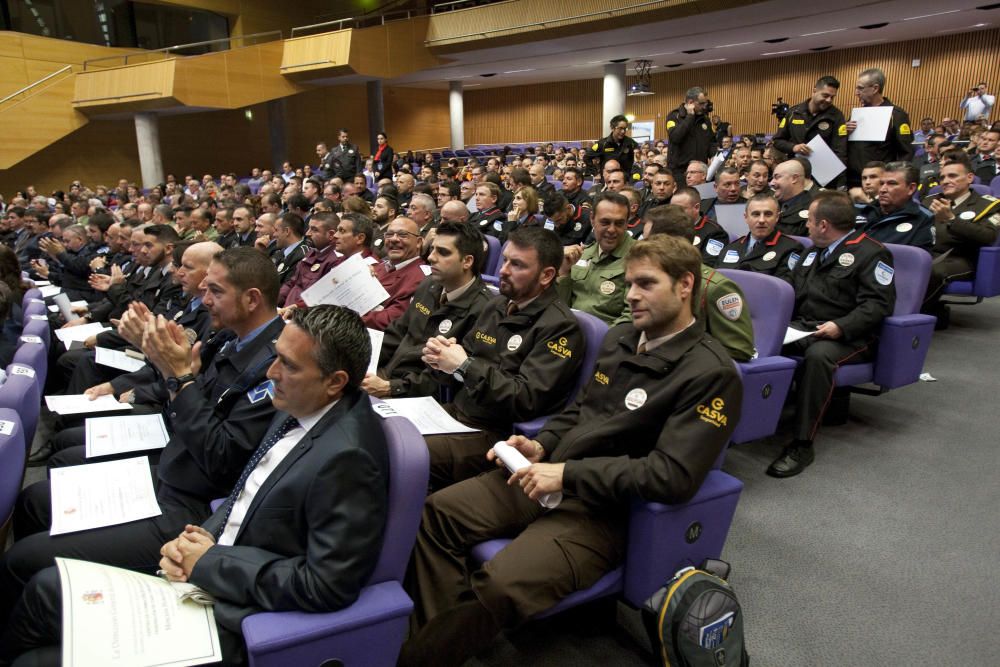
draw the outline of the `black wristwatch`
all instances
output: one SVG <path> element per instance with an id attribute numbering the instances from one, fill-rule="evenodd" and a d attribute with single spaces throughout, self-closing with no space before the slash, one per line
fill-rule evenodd
<path id="1" fill-rule="evenodd" d="M 185 384 L 195 380 L 195 375 L 189 373 L 178 377 L 171 377 L 166 379 L 166 386 L 169 392 L 176 394 Z"/>
<path id="2" fill-rule="evenodd" d="M 467 359 L 453 372 L 453 376 L 460 382 L 464 383 L 465 378 L 465 374 L 473 361 L 473 357 L 467 357 Z"/>

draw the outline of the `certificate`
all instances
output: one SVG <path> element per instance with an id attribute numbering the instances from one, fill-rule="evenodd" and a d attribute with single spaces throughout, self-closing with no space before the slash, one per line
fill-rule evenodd
<path id="1" fill-rule="evenodd" d="M 368 328 L 367 331 L 370 337 L 372 350 L 370 361 L 367 373 L 375 374 L 377 371 L 381 349 L 384 337 L 384 332 Z"/>
<path id="2" fill-rule="evenodd" d="M 748 233 L 748 228 L 745 216 L 746 204 L 721 204 L 717 202 L 714 208 L 717 222 L 729 235 L 731 241 L 741 237 Z"/>
<path id="3" fill-rule="evenodd" d="M 111 395 L 102 395 L 93 400 L 89 399 L 84 393 L 75 395 L 61 395 L 45 396 L 46 405 L 50 411 L 63 415 L 84 414 L 95 412 L 103 412 L 125 410 L 132 410 L 132 405 L 125 403 L 121 403 Z"/>
<path id="4" fill-rule="evenodd" d="M 111 329 L 101 323 L 97 322 L 78 326 L 56 329 L 55 334 L 58 339 L 63 342 L 67 350 L 82 348 L 85 341 L 89 338 Z"/>
<path id="5" fill-rule="evenodd" d="M 95 347 L 95 359 L 96 363 L 128 372 L 134 372 L 144 367 L 146 363 L 140 359 L 135 358 L 122 351 L 99 347 Z"/>
<path id="6" fill-rule="evenodd" d="M 716 196 L 716 192 L 714 183 L 705 182 L 694 186 L 702 199 L 708 199 Z"/>
<path id="7" fill-rule="evenodd" d="M 813 180 L 822 186 L 826 185 L 844 171 L 846 167 L 819 134 L 806 144 L 812 151 L 807 157 L 811 167 Z"/>
<path id="8" fill-rule="evenodd" d="M 802 331 L 788 326 L 783 341 L 783 346 L 814 335 L 815 331 Z"/>
<path id="9" fill-rule="evenodd" d="M 867 107 L 853 108 L 850 120 L 857 123 L 857 128 L 848 136 L 848 141 L 886 141 L 889 125 L 894 107 L 890 106 Z"/>
<path id="10" fill-rule="evenodd" d="M 86 457 L 90 458 L 164 448 L 170 438 L 161 414 L 150 414 L 148 415 L 131 415 L 85 419 Z"/>
<path id="11" fill-rule="evenodd" d="M 47 298 L 52 297 L 63 291 L 58 285 L 49 285 L 43 286 L 38 288 L 43 298 Z"/>
<path id="12" fill-rule="evenodd" d="M 432 397 L 388 399 L 381 403 L 373 403 L 373 410 L 384 418 L 395 416 L 400 416 L 410 420 L 417 428 L 422 435 L 428 435 L 448 433 L 471 433 L 479 430 L 467 426 L 456 420 Z"/>
<path id="13" fill-rule="evenodd" d="M 160 578 L 102 564 L 56 557 L 62 592 L 62 663 L 64 667 L 86 667 L 92 665 L 111 667 L 147 667 L 162 666 L 181 667 L 217 662 L 223 658 L 212 607 L 180 600 L 170 583 Z"/>
<path id="14" fill-rule="evenodd" d="M 308 306 L 323 304 L 339 305 L 355 311 L 360 315 L 365 315 L 389 298 L 389 294 L 372 274 L 370 269 L 360 254 L 355 254 L 345 260 L 335 268 L 323 276 L 313 285 L 302 292 L 301 297 Z"/>
<path id="15" fill-rule="evenodd" d="M 160 515 L 161 511 L 156 500 L 147 456 L 51 469 L 50 474 L 50 487 L 52 516 L 50 534 L 57 535 L 119 524 Z"/>

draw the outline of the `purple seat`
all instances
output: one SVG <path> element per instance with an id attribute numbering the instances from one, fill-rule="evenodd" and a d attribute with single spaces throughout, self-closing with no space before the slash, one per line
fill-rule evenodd
<path id="1" fill-rule="evenodd" d="M 34 370 L 20 364 L 11 363 L 7 368 L 7 380 L 0 388 L 0 408 L 6 408 L 12 410 L 19 416 L 24 432 L 24 446 L 26 455 L 33 441 L 40 411 L 41 387 L 37 380 L 37 376 Z"/>
<path id="2" fill-rule="evenodd" d="M 47 309 L 44 301 L 36 300 L 32 300 L 27 303 L 23 310 L 23 323 L 27 323 L 30 319 L 39 317 L 47 321 Z"/>
<path id="3" fill-rule="evenodd" d="M 795 297 L 794 290 L 786 281 L 765 274 L 731 269 L 719 269 L 720 273 L 737 283 L 744 293 L 751 316 L 757 356 L 749 361 L 735 363 L 743 380 L 743 395 L 740 420 L 735 429 L 731 440 L 735 445 L 770 436 L 776 432 L 782 409 L 791 386 L 796 366 L 795 360 L 780 355 L 784 336 L 793 313 Z"/>
<path id="4" fill-rule="evenodd" d="M 628 540 L 624 563 L 606 574 L 590 587 L 573 593 L 548 610 L 539 614 L 536 618 L 545 618 L 592 600 L 621 593 L 625 601 L 634 607 L 640 607 L 648 597 L 670 579 L 677 570 L 690 565 L 698 566 L 705 558 L 718 558 L 721 554 L 743 486 L 739 480 L 719 470 L 711 470 L 694 498 L 685 503 L 672 505 L 634 500 L 630 511 Z M 472 558 L 480 564 L 489 560 L 511 541 L 506 539 L 496 539 L 476 545 L 471 551 Z"/>
<path id="5" fill-rule="evenodd" d="M 31 288 L 26 290 L 22 298 L 22 308 L 26 308 L 33 300 L 41 301 L 44 305 L 44 301 L 40 290 L 36 288 Z"/>
<path id="6" fill-rule="evenodd" d="M 586 348 L 578 379 L 567 400 L 567 404 L 572 403 L 580 389 L 592 378 L 592 373 L 602 342 L 609 328 L 604 321 L 588 313 L 574 309 L 572 310 L 585 336 Z M 514 424 L 514 431 L 531 439 L 538 434 L 552 415 L 545 415 L 531 420 Z"/>
<path id="7" fill-rule="evenodd" d="M 796 240 L 803 245 L 804 249 L 813 248 L 814 244 L 811 239 L 807 236 L 803 236 L 787 235 L 791 238 Z"/>
<path id="8" fill-rule="evenodd" d="M 990 186 L 975 182 L 970 187 L 970 189 L 978 194 L 983 195 L 992 195 L 992 190 Z"/>
<path id="9" fill-rule="evenodd" d="M 488 235 L 484 236 L 488 246 L 486 258 L 482 273 L 492 276 L 497 276 L 501 257 L 501 245 L 498 238 Z"/>
<path id="10" fill-rule="evenodd" d="M 48 354 L 47 348 L 42 344 L 27 342 L 21 340 L 11 360 L 12 363 L 23 365 L 33 369 L 37 377 L 37 383 L 40 388 L 44 388 L 47 376 Z"/>
<path id="11" fill-rule="evenodd" d="M 22 484 L 27 446 L 24 440 L 24 431 L 18 413 L 8 408 L 0 408 L 0 543 L 6 543 L 6 538 L 15 502 Z"/>
<path id="12" fill-rule="evenodd" d="M 47 351 L 51 346 L 51 334 L 50 327 L 47 321 L 30 319 L 23 325 L 21 337 L 22 339 L 26 336 L 31 337 L 37 337 L 44 345 Z"/>
<path id="13" fill-rule="evenodd" d="M 992 179 L 990 183 L 990 187 L 991 191 L 994 196 L 1000 196 L 1000 175 L 998 175 Z"/>
<path id="14" fill-rule="evenodd" d="M 331 613 L 267 612 L 252 615 L 243 620 L 242 629 L 252 667 L 284 667 L 290 665 L 319 665 L 329 660 L 339 660 L 342 665 L 362 665 L 366 667 L 395 666 L 414 604 L 401 586 L 418 529 L 429 477 L 429 456 L 423 438 L 409 420 L 394 416 L 382 421 L 387 441 L 390 467 L 388 509 L 383 546 L 373 574 L 355 602 L 345 609 Z"/>
<path id="15" fill-rule="evenodd" d="M 958 301 L 948 301 L 948 303 L 956 305 L 972 305 L 980 302 L 985 298 L 991 297 L 1000 294 L 1000 233 L 992 246 L 987 246 L 980 249 L 975 275 L 972 280 L 961 280 L 948 283 L 944 289 L 944 295 L 966 296 L 975 297 L 975 301 L 970 302 Z"/>

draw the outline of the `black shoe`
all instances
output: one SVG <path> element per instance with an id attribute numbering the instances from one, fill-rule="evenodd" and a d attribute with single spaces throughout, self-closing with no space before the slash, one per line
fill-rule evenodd
<path id="1" fill-rule="evenodd" d="M 814 461 L 814 451 L 811 445 L 803 445 L 791 444 L 785 448 L 781 456 L 774 461 L 766 471 L 767 475 L 778 478 L 788 478 L 799 474 Z"/>
<path id="2" fill-rule="evenodd" d="M 45 465 L 49 458 L 54 453 L 54 449 L 50 443 L 46 443 L 29 455 L 26 465 L 28 467 L 35 467 Z"/>
<path id="3" fill-rule="evenodd" d="M 937 318 L 935 325 L 935 331 L 939 331 L 948 329 L 950 325 L 950 313 L 951 315 L 950 307 L 942 304 L 941 306 L 934 314 Z"/>

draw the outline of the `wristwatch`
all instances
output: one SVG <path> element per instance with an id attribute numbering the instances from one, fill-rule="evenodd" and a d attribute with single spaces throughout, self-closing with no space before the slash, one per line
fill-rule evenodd
<path id="1" fill-rule="evenodd" d="M 195 380 L 195 375 L 189 373 L 178 377 L 171 377 L 166 379 L 166 386 L 169 392 L 176 394 L 185 384 Z"/>
<path id="2" fill-rule="evenodd" d="M 460 382 L 464 382 L 465 378 L 465 374 L 473 361 L 473 357 L 467 357 L 467 359 L 453 372 L 453 376 Z"/>

